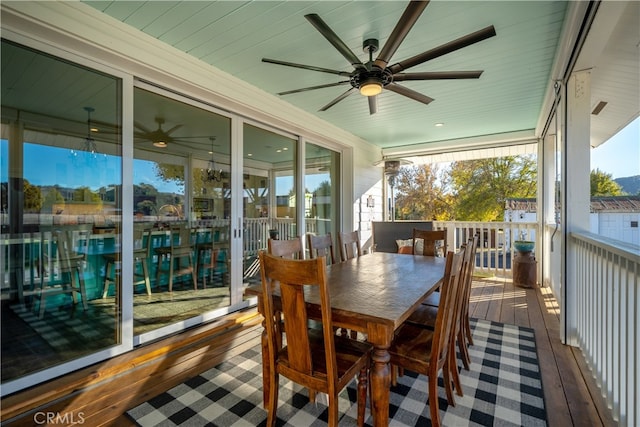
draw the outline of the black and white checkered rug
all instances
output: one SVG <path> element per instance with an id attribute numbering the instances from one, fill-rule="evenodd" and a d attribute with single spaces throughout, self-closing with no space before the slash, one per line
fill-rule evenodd
<path id="1" fill-rule="evenodd" d="M 461 378 L 464 394 L 463 398 L 456 395 L 456 407 L 448 406 L 441 378 L 439 382 L 439 403 L 443 426 L 483 425 L 488 426 L 546 426 L 546 418 L 540 374 L 533 330 L 511 325 L 472 319 L 474 345 L 469 348 L 472 360 L 471 371 L 461 370 Z M 128 411 L 128 415 L 140 426 L 213 426 L 230 427 L 265 425 L 267 413 L 262 406 L 262 375 L 260 347 L 255 347 L 215 367 Z M 391 389 L 390 404 L 390 426 L 430 426 L 426 377 L 405 371 L 405 375 L 397 379 L 399 384 Z M 320 396 L 315 403 L 309 403 L 306 390 L 281 376 L 278 411 L 278 426 L 321 426 L 327 424 L 326 401 Z M 356 425 L 356 396 L 355 381 L 339 395 L 340 426 Z M 373 422 L 367 407 L 366 423 L 371 426 Z"/>

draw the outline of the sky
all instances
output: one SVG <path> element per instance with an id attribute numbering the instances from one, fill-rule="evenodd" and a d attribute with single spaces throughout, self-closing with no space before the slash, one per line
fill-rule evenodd
<path id="1" fill-rule="evenodd" d="M 591 151 L 591 170 L 598 169 L 612 175 L 612 179 L 640 175 L 640 116 L 607 141 Z"/>
<path id="2" fill-rule="evenodd" d="M 26 165 L 26 177 L 33 185 L 49 185 L 57 183 L 62 186 L 76 187 L 82 184 L 94 189 L 106 183 L 118 182 L 120 172 L 118 158 L 109 156 L 108 159 L 101 159 L 101 167 L 96 168 L 82 164 L 73 167 L 69 164 L 70 158 L 68 149 L 57 149 L 31 144 L 25 144 L 25 159 L 29 159 L 30 164 Z M 640 175 L 640 117 L 635 120 L 607 141 L 591 151 L 591 170 L 598 169 L 611 175 L 613 179 L 632 176 Z M 176 192 L 175 183 L 164 183 L 154 178 L 152 162 L 137 162 L 134 181 L 151 183 L 158 186 L 160 191 Z M 8 174 L 7 153 L 7 140 L 0 140 L 0 181 L 6 182 Z M 328 177 L 322 176 L 307 177 L 306 186 L 312 187 Z M 52 176 L 58 178 L 52 180 Z M 284 182 L 280 184 L 286 186 Z"/>

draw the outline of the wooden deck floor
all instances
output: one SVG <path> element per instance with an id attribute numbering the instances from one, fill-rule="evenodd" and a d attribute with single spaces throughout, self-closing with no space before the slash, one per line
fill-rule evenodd
<path id="1" fill-rule="evenodd" d="M 530 289 L 514 286 L 510 279 L 480 279 L 476 278 L 473 283 L 470 305 L 470 313 L 472 317 L 533 328 L 535 332 L 538 355 L 541 369 L 546 408 L 550 427 L 579 426 L 613 426 L 617 425 L 604 401 L 579 348 L 563 345 L 560 340 L 559 307 L 549 288 Z"/>
<path id="2" fill-rule="evenodd" d="M 244 312 L 232 314 L 210 325 L 204 325 L 127 353 L 2 399 L 2 420 L 15 417 L 13 422 L 6 423 L 7 427 L 33 425 L 32 414 L 36 411 L 74 412 L 83 411 L 90 425 L 113 426 L 134 426 L 133 422 L 124 414 L 127 410 L 172 387 L 259 342 L 262 326 L 254 308 Z M 548 288 L 528 289 L 513 286 L 510 279 L 476 278 L 473 283 L 470 308 L 472 317 L 533 328 L 535 333 L 549 427 L 581 426 L 616 426 L 579 349 L 563 345 L 559 338 L 559 306 Z"/>

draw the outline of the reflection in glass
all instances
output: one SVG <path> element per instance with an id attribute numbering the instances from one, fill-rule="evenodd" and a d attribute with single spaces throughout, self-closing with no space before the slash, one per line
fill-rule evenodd
<path id="1" fill-rule="evenodd" d="M 148 255 L 150 294 L 143 292 L 143 287 L 136 288 L 134 295 L 134 335 L 155 334 L 155 330 L 189 319 L 195 319 L 207 312 L 230 305 L 229 255 L 230 215 L 230 119 L 198 107 L 140 88 L 134 88 L 134 226 L 146 231 L 146 238 L 142 238 L 143 245 L 151 241 Z"/>
<path id="2" fill-rule="evenodd" d="M 307 143 L 305 153 L 305 202 L 306 232 L 318 235 L 324 235 L 330 232 L 335 241 L 337 237 L 337 213 L 339 209 L 339 153 L 311 143 Z M 337 246 L 337 241 L 333 243 Z"/>
<path id="3" fill-rule="evenodd" d="M 244 283 L 255 283 L 259 280 L 257 255 L 259 250 L 266 250 L 269 237 L 284 239 L 289 239 L 298 236 L 296 217 L 296 190 L 295 181 L 297 140 L 252 125 L 244 124 L 243 171 L 244 256 L 243 277 Z"/>
<path id="4" fill-rule="evenodd" d="M 121 195 L 121 83 L 118 79 L 3 41 L 2 46 L 2 117 L 0 150 L 1 214 L 0 271 L 0 288 L 2 299 L 2 383 L 6 382 L 121 343 L 118 312 L 115 299 L 103 300 L 105 256 L 120 256 Z M 46 70 L 47 79 L 34 70 Z"/>

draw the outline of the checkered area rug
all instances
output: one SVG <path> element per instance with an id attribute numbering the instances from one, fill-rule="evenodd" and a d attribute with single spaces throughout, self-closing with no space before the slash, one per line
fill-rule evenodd
<path id="1" fill-rule="evenodd" d="M 464 396 L 456 396 L 456 407 L 447 404 L 443 383 L 439 378 L 439 404 L 443 426 L 483 425 L 488 426 L 546 426 L 546 415 L 534 335 L 531 329 L 498 323 L 472 319 L 474 345 L 469 348 L 472 362 L 470 371 L 460 369 Z M 223 427 L 260 426 L 266 424 L 266 412 L 262 406 L 262 375 L 260 347 L 255 347 L 185 382 L 129 411 L 128 415 L 140 426 L 219 426 Z M 405 375 L 398 378 L 398 385 L 391 388 L 390 405 L 390 426 L 430 426 L 426 377 L 405 371 Z M 278 426 L 325 426 L 327 420 L 326 401 L 321 394 L 314 403 L 310 403 L 305 389 L 281 377 L 278 410 Z M 339 396 L 340 425 L 349 426 L 357 424 L 355 379 Z M 373 420 L 367 407 L 366 424 L 373 425 Z"/>

